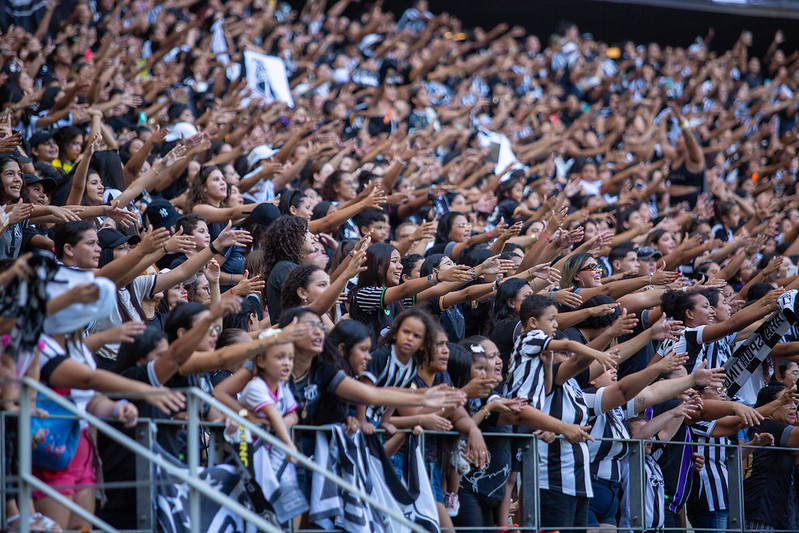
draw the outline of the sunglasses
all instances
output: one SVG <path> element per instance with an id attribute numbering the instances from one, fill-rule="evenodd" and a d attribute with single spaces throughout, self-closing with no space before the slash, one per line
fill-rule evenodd
<path id="1" fill-rule="evenodd" d="M 581 272 L 586 271 L 593 270 L 594 272 L 598 272 L 602 271 L 600 265 L 595 263 L 595 264 L 583 266 L 580 270 Z"/>

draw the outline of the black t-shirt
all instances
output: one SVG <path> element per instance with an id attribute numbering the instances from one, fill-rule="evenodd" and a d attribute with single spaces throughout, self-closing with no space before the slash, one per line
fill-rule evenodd
<path id="1" fill-rule="evenodd" d="M 477 305 L 467 304 L 462 306 L 462 310 L 465 322 L 465 330 L 464 334 L 466 338 L 476 335 L 481 335 L 486 336 L 489 330 L 490 320 L 490 314 L 495 300 L 492 298 L 477 303 Z"/>
<path id="2" fill-rule="evenodd" d="M 618 380 L 626 376 L 644 369 L 648 365 L 656 350 L 657 342 L 653 341 L 648 343 L 640 350 L 619 365 L 618 374 Z M 624 342 L 641 333 L 651 327 L 649 319 L 649 310 L 645 310 L 639 314 L 639 320 L 634 329 L 632 334 L 623 336 L 618 339 L 620 343 Z"/>
<path id="3" fill-rule="evenodd" d="M 521 332 L 521 326 L 519 318 L 507 318 L 496 322 L 490 336 L 491 341 L 496 345 L 500 353 L 500 356 L 503 362 L 503 374 L 506 375 L 509 367 L 510 358 L 512 353 L 515 339 L 514 334 L 517 328 Z"/>
<path id="4" fill-rule="evenodd" d="M 350 403 L 346 400 L 336 395 L 335 391 L 339 384 L 348 376 L 344 370 L 332 364 L 323 361 L 317 357 L 312 364 L 309 376 L 309 383 L 305 390 L 307 394 L 315 388 L 316 393 L 311 395 L 315 401 L 315 407 L 309 413 L 309 421 L 311 425 L 321 425 L 335 423 L 343 423 L 349 413 Z"/>
<path id="5" fill-rule="evenodd" d="M 506 485 L 509 478 L 512 466 L 513 452 L 518 446 L 512 446 L 513 440 L 508 437 L 485 435 L 493 433 L 513 433 L 513 426 L 496 426 L 499 415 L 492 412 L 490 417 L 482 421 L 479 427 L 484 434 L 484 440 L 489 453 L 489 463 L 485 470 L 474 467 L 461 477 L 460 490 L 480 495 L 500 503 L 504 498 Z M 485 399 L 476 404 L 469 401 L 467 405 L 481 407 L 485 405 Z M 501 395 L 502 384 L 489 395 Z M 468 413 L 472 415 L 477 411 L 470 408 Z"/>
<path id="6" fill-rule="evenodd" d="M 271 270 L 266 283 L 266 289 L 267 307 L 272 325 L 278 322 L 281 312 L 281 300 L 282 286 L 289 274 L 298 264 L 288 261 L 279 261 Z"/>
<path id="7" fill-rule="evenodd" d="M 427 462 L 439 462 L 440 457 L 439 446 L 441 439 L 446 437 L 435 435 L 426 435 L 424 442 L 424 460 Z M 443 384 L 453 387 L 453 384 L 449 375 L 446 371 L 438 373 L 434 376 L 433 387 Z M 428 387 L 424 380 L 417 374 L 413 379 L 411 383 L 411 388 L 423 389 Z M 442 465 L 442 470 L 446 469 Z"/>
<path id="8" fill-rule="evenodd" d="M 768 523 L 777 529 L 784 529 L 786 511 L 791 492 L 791 481 L 793 466 L 792 453 L 782 450 L 775 450 L 768 447 L 757 447 L 753 454 L 752 465 L 744 482 L 745 519 Z M 770 433 L 774 438 L 775 446 L 787 447 L 792 427 L 766 418 L 757 426 L 749 430 L 750 436 L 759 433 Z"/>
<path id="9" fill-rule="evenodd" d="M 159 425 L 157 432 L 157 442 L 168 452 L 174 456 L 182 459 L 185 452 L 185 438 L 180 434 L 183 433 L 181 426 L 175 425 Z M 154 373 L 152 369 L 152 364 L 141 366 L 135 366 L 122 371 L 122 376 L 154 386 L 161 386 L 154 377 Z M 139 418 L 150 418 L 156 420 L 171 420 L 172 416 L 144 401 L 140 400 L 134 402 L 139 411 Z M 177 375 L 168 382 L 168 386 L 177 388 L 189 386 L 184 377 Z"/>
<path id="10" fill-rule="evenodd" d="M 427 311 L 432 315 L 437 318 L 440 325 L 444 330 L 447 335 L 450 342 L 458 342 L 465 337 L 465 329 L 466 325 L 464 316 L 459 305 L 455 305 L 446 309 L 441 310 L 441 298 L 434 298 L 427 301 L 425 306 Z"/>

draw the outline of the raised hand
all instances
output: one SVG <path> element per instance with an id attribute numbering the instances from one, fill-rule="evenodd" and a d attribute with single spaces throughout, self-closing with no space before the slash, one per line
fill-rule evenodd
<path id="1" fill-rule="evenodd" d="M 684 330 L 685 328 L 682 321 L 672 320 L 666 320 L 664 315 L 656 324 L 652 326 L 651 330 L 652 340 L 662 341 L 668 339 L 673 340 L 677 340 Z"/>
<path id="2" fill-rule="evenodd" d="M 168 253 L 188 253 L 195 249 L 196 245 L 196 241 L 192 235 L 184 235 L 182 226 L 166 241 L 165 246 L 165 251 Z"/>
<path id="3" fill-rule="evenodd" d="M 185 409 L 185 398 L 183 394 L 178 392 L 173 392 L 166 388 L 151 388 L 152 390 L 147 394 L 143 395 L 144 401 L 164 412 L 169 413 L 175 413 Z"/>
<path id="4" fill-rule="evenodd" d="M 578 294 L 564 289 L 556 291 L 552 294 L 553 302 L 573 308 L 579 307 L 582 303 L 582 297 Z M 604 304 L 607 305 L 612 305 L 614 309 L 618 304 Z M 611 310 L 603 314 L 609 314 L 614 311 Z M 602 305 L 597 307 L 603 307 Z"/>
<path id="5" fill-rule="evenodd" d="M 464 404 L 466 400 L 465 394 L 458 390 L 452 388 L 446 385 L 440 385 L 426 389 L 424 393 L 423 406 L 430 408 L 452 408 L 460 406 Z"/>
<path id="6" fill-rule="evenodd" d="M 252 236 L 247 230 L 232 229 L 232 221 L 229 221 L 227 225 L 214 242 L 214 245 L 216 249 L 220 250 L 229 246 L 245 247 L 248 243 L 252 242 Z"/>
<path id="7" fill-rule="evenodd" d="M 219 302 L 211 308 L 211 315 L 214 320 L 220 319 L 240 311 L 243 299 L 233 294 L 225 293 L 221 298 Z"/>
<path id="8" fill-rule="evenodd" d="M 466 282 L 471 281 L 474 277 L 474 271 L 470 267 L 463 265 L 457 265 L 437 275 L 440 281 L 453 282 Z"/>
<path id="9" fill-rule="evenodd" d="M 702 386 L 714 388 L 717 388 L 722 386 L 726 377 L 726 374 L 724 369 L 720 367 L 719 368 L 707 369 L 707 360 L 703 360 L 697 368 L 692 374 L 695 386 Z"/>
<path id="10" fill-rule="evenodd" d="M 15 204 L 13 204 L 13 208 L 8 215 L 8 225 L 14 225 L 28 219 L 32 215 L 34 208 L 33 204 L 23 203 L 22 198 Z"/>
<path id="11" fill-rule="evenodd" d="M 153 229 L 151 224 L 146 232 L 141 235 L 142 238 L 140 244 L 138 245 L 146 254 L 150 254 L 162 249 L 166 250 L 165 246 L 170 239 L 169 233 L 168 229 L 164 228 Z M 192 244 L 194 240 L 192 236 Z"/>
<path id="12" fill-rule="evenodd" d="M 351 279 L 363 272 L 368 268 L 365 266 L 366 254 L 365 250 L 352 251 L 352 256 L 343 274 L 347 279 Z"/>
<path id="13" fill-rule="evenodd" d="M 113 200 L 106 210 L 106 216 L 117 222 L 117 224 L 123 227 L 131 227 L 139 222 L 138 216 L 134 213 L 123 208 L 120 208 L 118 200 Z"/>
<path id="14" fill-rule="evenodd" d="M 661 374 L 670 374 L 678 369 L 687 362 L 688 358 L 687 352 L 677 355 L 675 351 L 671 350 L 655 364 L 659 369 Z"/>
<path id="15" fill-rule="evenodd" d="M 203 268 L 203 272 L 205 276 L 211 285 L 218 284 L 220 279 L 221 273 L 221 269 L 219 264 L 216 260 L 212 258 Z"/>
<path id="16" fill-rule="evenodd" d="M 602 352 L 596 351 L 593 358 L 602 368 L 602 369 L 606 371 L 616 367 L 619 360 L 618 349 L 612 349 L 606 352 Z"/>
<path id="17" fill-rule="evenodd" d="M 249 276 L 249 271 L 245 269 L 243 279 L 230 290 L 235 294 L 239 296 L 245 297 L 250 294 L 260 294 L 265 285 L 265 281 L 262 280 L 260 275 L 253 276 L 251 279 Z"/>
<path id="18" fill-rule="evenodd" d="M 134 337 L 143 333 L 146 327 L 146 323 L 139 321 L 128 321 L 105 332 L 108 337 L 107 343 L 127 343 L 134 342 Z"/>

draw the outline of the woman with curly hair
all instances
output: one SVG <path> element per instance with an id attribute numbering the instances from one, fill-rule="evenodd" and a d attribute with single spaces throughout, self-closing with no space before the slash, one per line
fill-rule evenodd
<path id="1" fill-rule="evenodd" d="M 271 224 L 263 236 L 261 245 L 264 255 L 264 267 L 261 279 L 266 279 L 265 296 L 270 317 L 273 324 L 278 321 L 282 309 L 281 302 L 282 287 L 289 273 L 298 265 L 303 263 L 309 254 L 315 250 L 313 245 L 315 238 L 308 230 L 306 220 L 293 215 L 285 215 Z"/>

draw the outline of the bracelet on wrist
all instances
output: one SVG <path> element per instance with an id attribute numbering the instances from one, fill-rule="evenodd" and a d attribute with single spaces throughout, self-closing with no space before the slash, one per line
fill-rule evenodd
<path id="1" fill-rule="evenodd" d="M 211 252 L 215 255 L 221 255 L 221 253 L 214 245 L 212 241 L 209 245 L 209 248 Z"/>
<path id="2" fill-rule="evenodd" d="M 485 405 L 480 410 L 483 414 L 485 419 L 488 419 L 490 416 L 490 412 Z"/>
<path id="3" fill-rule="evenodd" d="M 125 405 L 129 403 L 129 401 L 125 399 L 121 399 L 115 403 L 114 410 L 113 412 L 114 418 L 117 418 L 118 416 L 120 406 L 121 406 Z"/>
<path id="4" fill-rule="evenodd" d="M 433 274 L 432 273 L 428 275 L 427 278 L 428 283 L 432 286 L 436 285 Z"/>

